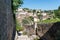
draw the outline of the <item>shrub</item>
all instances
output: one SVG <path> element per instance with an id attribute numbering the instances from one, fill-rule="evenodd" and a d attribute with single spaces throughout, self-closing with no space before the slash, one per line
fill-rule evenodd
<path id="1" fill-rule="evenodd" d="M 16 30 L 19 31 L 23 31 L 24 29 L 24 27 L 18 26 L 16 26 Z"/>
<path id="2" fill-rule="evenodd" d="M 23 35 L 26 35 L 27 33 L 28 32 L 23 32 Z"/>

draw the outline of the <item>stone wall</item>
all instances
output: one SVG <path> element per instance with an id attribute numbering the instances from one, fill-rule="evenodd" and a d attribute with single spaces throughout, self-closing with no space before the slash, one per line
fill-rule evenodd
<path id="1" fill-rule="evenodd" d="M 38 24 L 37 31 L 38 36 L 42 37 L 48 30 L 52 27 L 53 23 L 47 23 L 49 24 L 42 23 L 44 24 Z"/>
<path id="2" fill-rule="evenodd" d="M 36 34 L 38 36 L 41 38 L 39 40 L 60 40 L 60 22 L 56 22 L 56 23 L 48 23 L 48 24 L 38 24 L 38 26 L 37 26 Z M 29 30 L 29 33 L 31 33 L 33 35 L 33 33 L 35 34 L 34 32 L 35 30 L 34 30 L 34 26 L 31 25 L 31 26 L 27 26 L 27 25 L 25 27 L 26 29 Z M 33 30 L 32 29 L 33 29 Z M 31 30 L 32 30 L 32 31 Z M 32 32 L 33 31 L 33 32 Z"/>
<path id="3" fill-rule="evenodd" d="M 34 33 L 35 29 L 34 31 L 34 25 L 24 25 L 25 30 L 26 28 L 25 32 L 27 32 L 27 35 L 32 35 L 36 33 Z"/>
<path id="4" fill-rule="evenodd" d="M 13 29 L 15 26 L 14 27 L 13 15 L 11 7 L 11 0 L 0 0 L 0 40 L 12 40 Z"/>
<path id="5" fill-rule="evenodd" d="M 57 23 L 54 23 L 48 31 L 41 37 L 40 36 L 40 40 L 60 40 L 60 22 L 55 22 Z"/>
<path id="6" fill-rule="evenodd" d="M 42 37 L 44 33 L 46 33 L 49 29 L 50 27 L 51 29 L 52 23 L 48 23 L 50 24 L 37 24 L 38 26 L 37 25 L 37 29 L 36 31 L 34 26 L 35 25 L 24 25 L 24 26 L 26 30 L 27 31 L 29 32 L 27 33 L 34 35 L 32 34 L 36 34 L 37 31 L 37 33 L 40 37 L 42 34 Z"/>

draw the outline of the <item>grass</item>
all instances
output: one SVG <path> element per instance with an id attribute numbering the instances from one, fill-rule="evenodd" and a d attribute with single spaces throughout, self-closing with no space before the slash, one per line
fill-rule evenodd
<path id="1" fill-rule="evenodd" d="M 54 18 L 56 19 L 52 19 L 48 20 L 50 19 L 40 21 L 39 23 L 51 23 L 60 22 L 60 19 L 58 18 Z"/>
<path id="2" fill-rule="evenodd" d="M 20 27 L 22 26 L 20 24 L 16 24 L 16 30 L 19 31 L 23 31 L 24 29 L 24 27 Z"/>

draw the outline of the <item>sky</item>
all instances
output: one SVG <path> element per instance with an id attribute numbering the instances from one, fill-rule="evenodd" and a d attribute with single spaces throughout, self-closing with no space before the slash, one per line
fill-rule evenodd
<path id="1" fill-rule="evenodd" d="M 25 3 L 22 5 L 22 8 L 26 8 L 35 9 L 48 10 L 53 10 L 58 8 L 59 5 L 60 7 L 60 0 L 26 0 L 22 1 Z"/>

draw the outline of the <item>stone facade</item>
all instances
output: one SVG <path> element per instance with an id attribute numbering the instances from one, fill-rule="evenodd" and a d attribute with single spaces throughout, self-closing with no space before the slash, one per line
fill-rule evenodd
<path id="1" fill-rule="evenodd" d="M 11 0 L 0 0 L 0 40 L 12 40 L 12 37 L 14 25 L 13 16 L 11 6 Z"/>

